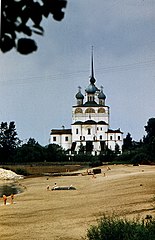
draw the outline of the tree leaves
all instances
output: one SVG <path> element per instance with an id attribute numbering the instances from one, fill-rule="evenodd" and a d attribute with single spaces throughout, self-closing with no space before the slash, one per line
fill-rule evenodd
<path id="1" fill-rule="evenodd" d="M 34 24 L 39 26 L 39 25 L 42 20 L 42 9 L 41 5 L 37 2 L 33 3 L 35 4 L 32 4 L 31 8 L 29 8 L 30 17 L 31 19 L 34 23 Z"/>
<path id="2" fill-rule="evenodd" d="M 17 47 L 17 51 L 22 54 L 27 54 L 32 53 L 32 52 L 37 50 L 37 46 L 34 40 L 27 38 L 21 38 L 18 40 Z"/>
<path id="3" fill-rule="evenodd" d="M 4 53 L 11 50 L 15 45 L 15 42 L 13 38 L 10 38 L 12 37 L 8 35 L 4 35 L 4 36 L 1 40 L 1 48 Z"/>
<path id="4" fill-rule="evenodd" d="M 45 13 L 45 17 L 48 16 L 49 13 L 53 14 L 53 18 L 58 21 L 61 21 L 62 20 L 64 16 L 64 12 L 61 10 L 64 8 L 66 8 L 67 1 L 61 0 L 44 0 L 44 2 L 43 0 L 44 4 L 45 10 L 44 8 Z M 47 13 L 47 8 L 50 11 L 48 12 Z"/>
<path id="5" fill-rule="evenodd" d="M 146 135 L 145 141 L 149 143 L 150 142 L 152 142 L 152 140 L 155 140 L 155 118 L 150 118 L 148 121 L 146 126 L 144 127 L 146 132 L 147 132 L 147 137 Z"/>
<path id="6" fill-rule="evenodd" d="M 9 51 L 15 47 L 19 53 L 24 54 L 28 54 L 33 52 L 37 50 L 37 46 L 34 40 L 29 38 L 20 38 L 17 41 L 17 33 L 26 35 L 30 36 L 34 33 L 39 35 L 43 35 L 44 31 L 43 27 L 40 25 L 44 17 L 49 17 L 47 16 L 52 15 L 53 19 L 60 21 L 64 18 L 64 13 L 61 9 L 66 8 L 67 0 L 28 0 L 2 0 L 1 34 L 1 43 L 0 47 L 3 53 Z"/>
<path id="7" fill-rule="evenodd" d="M 0 156 L 1 160 L 5 160 L 7 161 L 11 159 L 16 148 L 20 143 L 20 141 L 18 137 L 17 136 L 16 128 L 15 125 L 15 121 L 14 123 L 13 121 L 8 124 L 7 122 L 2 122 L 0 125 Z"/>

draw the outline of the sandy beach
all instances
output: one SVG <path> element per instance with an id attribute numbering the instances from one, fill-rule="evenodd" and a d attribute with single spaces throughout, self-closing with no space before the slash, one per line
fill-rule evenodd
<path id="1" fill-rule="evenodd" d="M 97 219 L 101 217 L 104 214 L 113 214 L 129 218 L 138 217 L 144 217 L 148 214 L 155 216 L 155 166 L 149 166 L 115 165 L 110 166 L 111 170 L 107 170 L 107 166 L 102 166 L 102 173 L 92 177 L 92 175 L 80 174 L 76 176 L 69 176 L 49 177 L 45 176 L 41 177 L 21 179 L 17 182 L 24 188 L 24 192 L 15 196 L 14 200 L 14 204 L 3 205 L 3 200 L 0 198 L 0 239 L 3 240 L 34 240 L 78 240 L 85 236 L 88 228 L 91 224 L 95 224 Z M 57 186 L 75 186 L 77 190 L 47 191 L 47 186 L 52 187 L 56 181 Z M 83 169 L 81 173 L 85 173 Z"/>

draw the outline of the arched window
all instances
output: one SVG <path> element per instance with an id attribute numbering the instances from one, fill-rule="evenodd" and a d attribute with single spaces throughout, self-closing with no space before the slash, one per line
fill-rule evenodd
<path id="1" fill-rule="evenodd" d="M 83 113 L 82 109 L 80 108 L 76 108 L 75 113 L 75 114 L 78 113 Z"/>
<path id="2" fill-rule="evenodd" d="M 88 101 L 94 101 L 94 96 L 89 96 L 88 99 Z"/>
<path id="3" fill-rule="evenodd" d="M 91 135 L 91 130 L 92 129 L 88 128 L 88 135 Z"/>
<path id="4" fill-rule="evenodd" d="M 98 111 L 98 113 L 105 113 L 105 109 L 103 108 L 99 108 Z"/>
<path id="5" fill-rule="evenodd" d="M 92 108 L 87 108 L 85 111 L 85 113 L 95 113 L 95 110 Z"/>

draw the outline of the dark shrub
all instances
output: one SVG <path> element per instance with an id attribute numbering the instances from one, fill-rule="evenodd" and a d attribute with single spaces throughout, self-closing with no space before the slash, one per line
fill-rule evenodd
<path id="1" fill-rule="evenodd" d="M 134 163 L 134 165 L 137 164 L 148 164 L 149 163 L 148 160 L 148 156 L 144 153 L 139 153 L 137 154 L 133 157 L 131 161 L 133 165 Z"/>
<path id="2" fill-rule="evenodd" d="M 97 226 L 91 226 L 87 233 L 87 238 L 85 239 L 92 240 L 154 240 L 155 238 L 155 219 L 149 218 L 151 219 L 136 220 L 130 221 L 125 219 L 121 219 L 113 217 L 109 217 L 103 216 L 99 221 Z"/>
<path id="3" fill-rule="evenodd" d="M 16 174 L 17 174 L 21 175 L 26 176 L 30 175 L 26 169 L 20 168 L 18 168 L 14 170 Z"/>

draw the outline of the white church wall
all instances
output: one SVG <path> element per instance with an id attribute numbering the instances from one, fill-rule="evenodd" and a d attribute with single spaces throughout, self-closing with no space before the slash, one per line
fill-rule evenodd
<path id="1" fill-rule="evenodd" d="M 72 135 L 70 134 L 60 134 L 62 135 L 54 134 L 56 135 L 51 135 L 50 142 L 52 144 L 57 144 L 61 146 L 62 148 L 66 150 L 71 148 L 72 140 Z"/>
<path id="2" fill-rule="evenodd" d="M 107 134 L 106 133 L 108 129 L 108 125 L 97 125 L 97 133 L 96 131 L 97 140 L 103 141 L 107 140 Z"/>
<path id="3" fill-rule="evenodd" d="M 118 144 L 118 145 L 120 149 L 120 151 L 122 151 L 123 139 L 123 134 L 118 132 L 119 133 L 115 132 L 113 133 L 108 133 L 107 136 L 108 137 L 107 140 L 108 140 L 107 143 L 108 148 L 114 151 L 115 149 L 116 144 Z"/>

